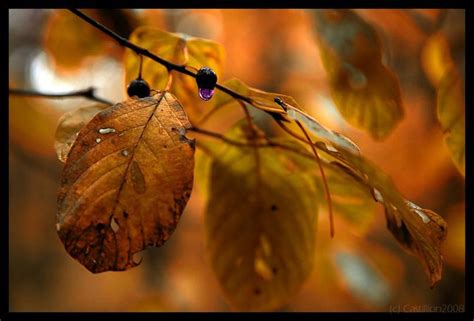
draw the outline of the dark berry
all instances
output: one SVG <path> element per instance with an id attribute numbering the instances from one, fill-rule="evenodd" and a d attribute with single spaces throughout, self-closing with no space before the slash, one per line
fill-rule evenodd
<path id="1" fill-rule="evenodd" d="M 209 89 L 213 89 L 216 84 L 217 80 L 217 76 L 215 72 L 211 69 L 207 67 L 203 67 L 197 72 L 196 76 L 196 80 L 198 87 L 198 88 Z"/>
<path id="2" fill-rule="evenodd" d="M 198 91 L 200 98 L 206 101 L 212 98 L 217 80 L 217 76 L 215 72 L 211 69 L 207 67 L 203 67 L 196 73 L 196 80 L 198 88 Z"/>
<path id="3" fill-rule="evenodd" d="M 148 97 L 150 94 L 150 87 L 146 81 L 142 79 L 138 78 L 137 78 L 130 83 L 127 89 L 127 92 L 130 97 L 134 96 L 138 96 L 140 98 Z"/>

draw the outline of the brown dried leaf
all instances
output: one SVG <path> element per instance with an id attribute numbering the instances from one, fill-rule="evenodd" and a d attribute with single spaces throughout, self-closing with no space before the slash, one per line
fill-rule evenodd
<path id="1" fill-rule="evenodd" d="M 59 236 L 68 252 L 89 270 L 95 273 L 113 270 L 126 270 L 140 264 L 133 259 L 134 254 L 150 246 L 160 246 L 167 240 L 174 230 L 190 195 L 193 183 L 194 155 L 194 141 L 187 139 L 184 135 L 190 124 L 180 104 L 171 94 L 161 92 L 154 96 L 142 99 L 130 99 L 98 114 L 81 130 L 69 153 L 62 175 L 61 186 L 58 197 L 57 227 Z"/>
<path id="2" fill-rule="evenodd" d="M 86 106 L 78 108 L 70 112 L 66 113 L 59 119 L 56 131 L 54 146 L 59 160 L 64 163 L 67 159 L 67 156 L 80 130 L 99 112 L 111 106 L 107 104 L 96 103 L 96 104 Z"/>
<path id="3" fill-rule="evenodd" d="M 346 171 L 352 170 L 352 175 L 358 176 L 369 186 L 373 189 L 373 195 L 375 200 L 383 204 L 385 210 L 387 222 L 387 227 L 404 249 L 410 253 L 416 255 L 420 260 L 433 287 L 442 277 L 443 259 L 440 250 L 441 244 L 447 236 L 447 225 L 443 218 L 430 210 L 424 209 L 405 199 L 398 191 L 389 177 L 369 161 L 362 156 L 353 154 L 345 150 L 336 151 L 330 150 L 322 143 L 318 143 L 318 147 L 350 167 L 344 167 Z"/>

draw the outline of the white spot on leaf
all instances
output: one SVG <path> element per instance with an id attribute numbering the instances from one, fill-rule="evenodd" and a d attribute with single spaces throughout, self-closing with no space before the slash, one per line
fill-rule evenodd
<path id="1" fill-rule="evenodd" d="M 139 253 L 134 253 L 132 257 L 132 262 L 137 265 L 141 263 L 143 259 Z"/>
<path id="2" fill-rule="evenodd" d="M 384 200 L 381 194 L 378 190 L 374 188 L 373 191 L 374 196 L 377 202 L 379 202 L 383 203 L 384 201 Z"/>
<path id="3" fill-rule="evenodd" d="M 412 210 L 419 216 L 420 216 L 423 222 L 424 223 L 426 224 L 430 222 L 431 221 L 429 217 L 425 214 L 422 208 L 415 204 L 409 201 L 406 201 L 406 203 L 409 207 Z"/>
<path id="4" fill-rule="evenodd" d="M 112 229 L 114 232 L 115 233 L 119 230 L 120 226 L 119 225 L 115 218 L 116 217 L 112 217 L 112 219 L 110 225 Z"/>
<path id="5" fill-rule="evenodd" d="M 415 211 L 421 218 L 423 222 L 424 223 L 426 224 L 430 222 L 431 221 L 429 217 L 422 211 L 418 210 L 415 210 Z"/>
<path id="6" fill-rule="evenodd" d="M 328 151 L 334 152 L 338 152 L 338 150 L 329 144 L 326 144 L 326 147 Z"/>
<path id="7" fill-rule="evenodd" d="M 97 131 L 101 134 L 105 134 L 114 133 L 115 131 L 115 129 L 113 128 L 102 128 Z"/>

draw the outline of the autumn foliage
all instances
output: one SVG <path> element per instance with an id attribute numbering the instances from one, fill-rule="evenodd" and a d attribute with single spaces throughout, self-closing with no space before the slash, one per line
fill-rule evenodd
<path id="1" fill-rule="evenodd" d="M 64 166 L 58 179 L 56 230 L 67 253 L 91 272 L 123 271 L 117 277 L 145 268 L 154 260 L 142 250 L 159 246 L 164 252 L 175 237 L 187 241 L 166 254 L 176 262 L 185 262 L 195 254 L 186 252 L 189 246 L 201 255 L 212 277 L 198 267 L 195 273 L 214 279 L 221 289 L 210 295 L 209 301 L 196 297 L 192 310 L 207 310 L 272 311 L 292 306 L 292 300 L 299 295 L 311 296 L 333 290 L 340 304 L 323 300 L 316 310 L 335 309 L 384 310 L 395 292 L 407 284 L 405 269 L 413 271 L 426 291 L 439 288 L 446 269 L 444 242 L 452 246 L 449 217 L 456 223 L 463 214 L 464 196 L 442 206 L 430 200 L 429 192 L 420 193 L 429 185 L 440 184 L 437 194 L 448 193 L 441 177 L 454 177 L 463 184 L 465 169 L 465 122 L 463 62 L 442 28 L 445 11 L 392 10 L 385 22 L 371 10 L 326 10 L 242 11 L 194 10 L 190 13 L 211 24 L 224 15 L 221 28 L 233 28 L 245 16 L 258 26 L 250 40 L 242 41 L 246 26 L 236 30 L 232 37 L 215 37 L 211 40 L 181 32 L 170 32 L 163 11 L 145 10 L 140 12 L 91 10 L 81 11 L 128 41 L 123 44 L 69 10 L 53 10 L 45 25 L 41 43 L 53 63 L 51 68 L 60 75 L 73 75 L 106 54 L 123 69 L 124 84 L 114 85 L 123 95 L 110 103 L 90 102 L 55 113 L 57 122 L 40 119 L 51 131 L 48 143 Z M 404 192 L 403 165 L 395 172 L 396 160 L 412 152 L 405 143 L 427 116 L 413 114 L 419 93 L 406 88 L 400 78 L 405 76 L 403 68 L 387 61 L 386 54 L 397 55 L 404 37 L 415 42 L 422 61 L 412 61 L 435 92 L 424 113 L 436 120 L 424 131 L 439 132 L 435 136 L 425 133 L 418 138 L 428 141 L 421 163 L 407 164 L 414 173 L 427 164 L 440 179 L 415 177 L 412 190 Z M 43 113 L 42 99 L 10 96 L 12 141 L 34 154 L 36 149 L 20 142 L 19 105 L 35 105 L 34 113 Z M 195 73 L 206 66 L 217 74 L 218 83 L 209 102 L 199 97 Z M 174 299 L 157 296 L 154 303 L 129 307 L 133 310 L 179 310 Z M 138 77 L 150 85 L 150 97 L 123 97 L 128 84 Z M 275 24 L 283 31 L 277 38 L 280 49 L 258 41 L 259 34 Z M 321 108 L 314 109 L 314 97 L 319 94 L 340 118 L 333 122 Z M 316 81 L 297 64 L 316 61 L 324 79 Z M 404 18 L 414 30 L 412 37 L 392 27 Z M 191 220 L 203 228 L 198 232 L 190 230 L 182 220 Z M 169 265 L 170 282 L 174 282 L 173 269 L 181 264 Z M 143 56 L 129 43 L 151 53 Z M 460 264 L 448 257 L 448 269 Z M 204 244 L 205 251 L 196 250 L 193 244 Z M 405 261 L 400 248 L 412 255 Z M 66 252 L 56 249 L 54 256 L 64 256 Z M 263 20 L 257 18 L 264 13 L 272 18 Z M 424 18 L 424 31 L 416 24 Z M 58 30 L 71 30 L 70 38 Z M 235 51 L 235 43 L 248 50 Z M 186 239 L 186 232 L 200 241 Z M 248 58 L 254 55 L 254 69 Z M 371 286 L 375 294 L 363 291 Z M 10 87 L 21 87 L 11 80 Z M 354 299 L 343 299 L 349 292 Z M 208 302 L 222 302 L 220 307 Z M 153 55 L 169 63 L 165 65 Z M 405 60 L 416 59 L 400 55 Z M 423 207 L 435 206 L 434 211 Z"/>

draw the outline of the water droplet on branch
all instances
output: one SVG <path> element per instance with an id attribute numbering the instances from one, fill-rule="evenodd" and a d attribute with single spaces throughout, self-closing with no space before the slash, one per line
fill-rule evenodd
<path id="1" fill-rule="evenodd" d="M 214 92 L 214 89 L 199 88 L 198 92 L 201 99 L 206 101 L 210 100 L 213 96 Z"/>

